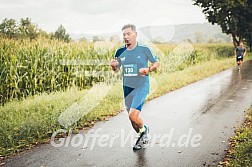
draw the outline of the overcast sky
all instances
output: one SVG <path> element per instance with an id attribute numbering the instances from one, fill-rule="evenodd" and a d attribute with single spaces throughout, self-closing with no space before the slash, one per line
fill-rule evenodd
<path id="1" fill-rule="evenodd" d="M 66 28 L 67 32 L 72 34 L 89 33 L 107 33 L 119 31 L 124 24 L 129 23 L 133 23 L 138 27 L 153 25 L 181 24 L 188 23 L 202 23 L 207 22 L 199 7 L 192 5 L 192 0 L 0 0 L 0 17 L 1 23 L 4 18 L 12 18 L 18 21 L 22 18 L 28 17 L 41 28 L 48 32 L 54 32 L 61 24 Z"/>

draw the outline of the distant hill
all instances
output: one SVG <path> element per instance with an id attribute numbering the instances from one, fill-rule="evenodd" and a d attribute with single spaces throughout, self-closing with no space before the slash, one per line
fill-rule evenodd
<path id="1" fill-rule="evenodd" d="M 187 24 L 175 25 L 153 26 L 143 27 L 138 29 L 139 35 L 141 38 L 146 39 L 146 38 L 153 41 L 168 42 L 177 43 L 182 41 L 201 42 L 231 42 L 231 37 L 223 33 L 220 27 L 216 25 L 213 25 L 209 23 L 198 23 L 194 24 Z M 107 34 L 107 33 L 97 35 L 87 34 L 70 34 L 73 39 L 77 40 L 83 37 L 84 37 L 90 41 L 92 41 L 94 36 L 99 36 L 99 38 L 104 40 L 109 41 L 112 36 L 117 36 L 121 37 L 121 32 L 114 32 L 116 33 Z"/>
<path id="2" fill-rule="evenodd" d="M 223 33 L 220 27 L 216 25 L 213 25 L 209 23 L 204 23 L 200 24 L 199 23 L 195 24 L 190 24 L 172 25 L 160 26 L 150 27 L 146 27 L 140 28 L 140 30 L 146 37 L 150 39 L 155 40 L 155 38 L 164 38 L 161 40 L 168 42 L 180 42 L 185 40 L 189 40 L 195 43 L 197 39 L 196 35 L 197 33 L 198 38 L 203 38 L 201 39 L 202 41 L 200 42 L 207 42 L 210 40 L 217 40 L 225 42 L 231 42 L 231 37 Z"/>

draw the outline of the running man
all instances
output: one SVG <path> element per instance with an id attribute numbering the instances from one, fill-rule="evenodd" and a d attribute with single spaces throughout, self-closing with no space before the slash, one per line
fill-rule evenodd
<path id="1" fill-rule="evenodd" d="M 238 69 L 240 72 L 240 70 L 242 66 L 243 61 L 243 57 L 246 55 L 246 51 L 245 47 L 244 47 L 242 42 L 240 42 L 240 45 L 236 47 L 235 51 L 234 52 L 235 56 Z"/>
<path id="2" fill-rule="evenodd" d="M 147 134 L 149 131 L 149 126 L 144 125 L 143 121 L 140 116 L 140 113 L 147 95 L 149 92 L 149 78 L 148 74 L 153 71 L 157 69 L 159 65 L 159 63 L 156 57 L 147 46 L 143 46 L 137 43 L 136 38 L 137 38 L 137 34 L 135 25 L 129 24 L 123 26 L 122 31 L 125 45 L 117 50 L 114 59 L 111 60 L 110 64 L 112 68 L 115 72 L 119 71 L 122 65 L 123 84 L 124 98 L 126 109 L 128 112 L 131 123 L 135 131 L 139 134 L 139 138 L 137 139 L 136 143 L 133 148 L 133 150 L 138 150 L 142 148 L 141 142 L 144 143 L 148 143 L 148 139 Z M 152 63 L 148 68 L 148 61 Z"/>

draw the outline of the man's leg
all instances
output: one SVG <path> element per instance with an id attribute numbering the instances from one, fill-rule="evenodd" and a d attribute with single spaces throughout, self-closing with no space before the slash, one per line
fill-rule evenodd
<path id="1" fill-rule="evenodd" d="M 237 60 L 237 65 L 239 71 L 240 69 L 240 60 Z"/>
<path id="2" fill-rule="evenodd" d="M 238 65 L 239 63 L 238 68 L 239 72 L 240 71 L 242 67 L 242 61 L 240 59 Z"/>
<path id="3" fill-rule="evenodd" d="M 147 95 L 148 94 L 138 94 L 133 96 L 131 107 L 129 113 L 129 118 L 133 127 L 138 134 L 139 132 L 139 137 L 136 142 L 136 143 L 133 148 L 133 150 L 138 150 L 142 148 L 143 146 L 144 143 L 145 145 L 148 141 L 147 133 L 149 132 L 149 128 L 148 127 L 144 125 L 142 118 L 140 116 L 141 111 L 145 100 Z"/>
<path id="4" fill-rule="evenodd" d="M 124 91 L 124 98 L 126 109 L 129 114 L 131 113 L 131 108 L 133 97 L 132 91 L 135 89 L 128 87 L 125 86 L 123 87 Z M 137 133 L 138 133 L 139 129 L 137 125 L 133 122 L 131 121 L 132 126 Z"/>
<path id="5" fill-rule="evenodd" d="M 240 69 L 242 67 L 243 61 L 242 59 L 240 62 Z"/>
<path id="6" fill-rule="evenodd" d="M 135 94 L 137 95 L 133 95 L 132 100 L 131 107 L 129 113 L 129 118 L 131 122 L 133 127 L 138 134 L 140 128 L 141 130 L 144 126 L 142 119 L 140 117 L 140 113 L 142 109 L 144 102 L 146 98 L 147 94 Z"/>
<path id="7" fill-rule="evenodd" d="M 143 128 L 143 122 L 141 118 L 140 117 L 140 111 L 136 109 L 132 108 L 131 108 L 129 112 L 129 118 L 134 129 L 138 134 L 139 130 L 139 129 Z"/>

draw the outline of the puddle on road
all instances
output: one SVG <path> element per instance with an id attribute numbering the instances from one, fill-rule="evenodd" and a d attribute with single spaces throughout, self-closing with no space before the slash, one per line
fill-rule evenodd
<path id="1" fill-rule="evenodd" d="M 230 102 L 233 102 L 235 100 L 230 99 L 226 101 Z"/>

